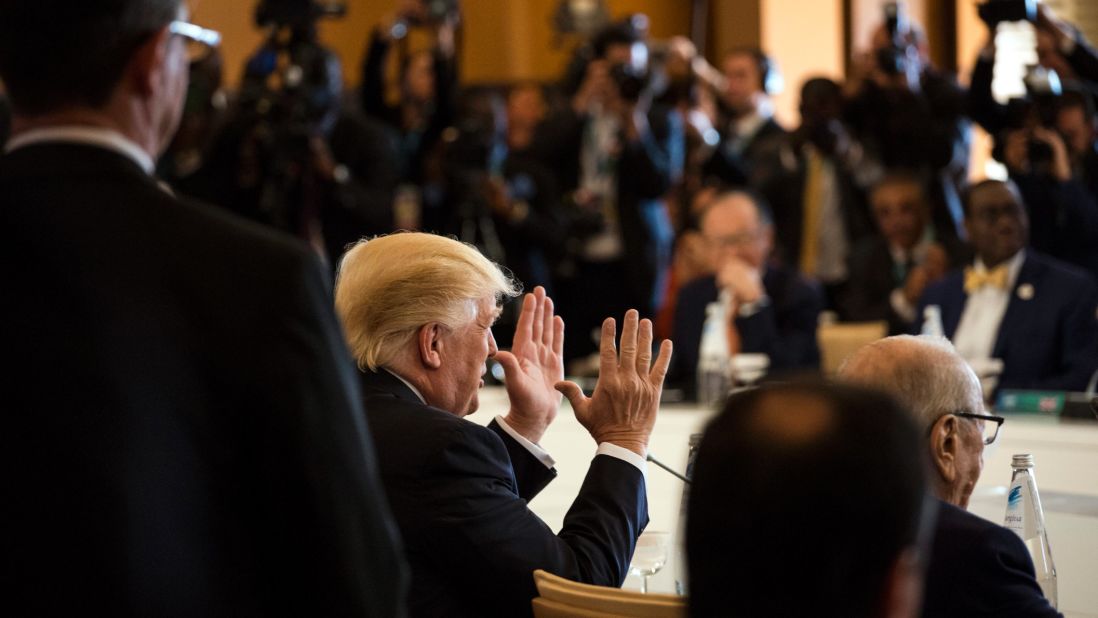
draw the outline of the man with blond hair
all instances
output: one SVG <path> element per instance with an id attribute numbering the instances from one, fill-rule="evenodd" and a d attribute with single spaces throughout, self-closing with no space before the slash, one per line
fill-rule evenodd
<path id="1" fill-rule="evenodd" d="M 880 340 L 858 349 L 839 369 L 839 379 L 886 392 L 905 403 L 925 432 L 931 472 L 930 488 L 940 501 L 923 603 L 923 616 L 956 617 L 1058 616 L 1037 584 L 1031 559 L 1019 537 L 1011 531 L 965 511 L 982 469 L 984 445 L 994 442 L 1003 419 L 984 412 L 981 385 L 972 369 L 945 338 L 902 335 Z"/>
<path id="2" fill-rule="evenodd" d="M 337 280 L 336 306 L 360 369 L 366 414 L 377 441 L 382 480 L 403 538 L 413 575 L 408 607 L 412 616 L 529 616 L 535 591 L 531 572 L 540 568 L 574 580 L 616 587 L 623 583 L 636 540 L 648 520 L 645 487 L 645 456 L 671 351 L 666 341 L 652 362 L 652 326 L 633 309 L 625 314 L 619 354 L 615 349 L 615 320 L 603 322 L 600 379 L 590 399 L 575 384 L 563 381 L 563 323 L 542 287 L 524 297 L 511 352 L 498 351 L 491 329 L 501 302 L 520 295 L 515 282 L 474 248 L 452 239 L 421 233 L 401 233 L 359 242 L 344 255 Z M 586 479 L 559 532 L 555 534 L 525 506 L 555 475 L 552 458 L 537 445 L 559 408 L 562 393 L 568 396 L 577 418 L 599 445 Z M 477 395 L 489 356 L 503 365 L 510 409 L 484 427 L 462 419 L 479 408 Z"/>

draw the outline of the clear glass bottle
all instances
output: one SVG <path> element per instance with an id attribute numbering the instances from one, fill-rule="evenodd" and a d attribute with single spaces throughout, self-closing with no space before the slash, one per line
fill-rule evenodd
<path id="1" fill-rule="evenodd" d="M 697 368 L 697 400 L 700 405 L 712 407 L 720 403 L 728 392 L 731 385 L 730 374 L 731 369 L 730 352 L 727 332 L 729 316 L 730 296 L 722 291 L 721 297 L 707 306 L 699 348 Z"/>
<path id="2" fill-rule="evenodd" d="M 944 329 L 941 317 L 941 311 L 939 305 L 929 305 L 924 308 L 923 321 L 920 335 L 939 337 L 944 337 Z"/>
<path id="3" fill-rule="evenodd" d="M 1055 608 L 1058 604 L 1056 571 L 1050 549 L 1043 512 L 1034 474 L 1034 457 L 1030 454 L 1015 454 L 1012 460 L 1012 479 L 1009 491 L 1004 525 L 1018 534 L 1025 544 L 1031 556 L 1037 580 L 1050 604 Z"/>

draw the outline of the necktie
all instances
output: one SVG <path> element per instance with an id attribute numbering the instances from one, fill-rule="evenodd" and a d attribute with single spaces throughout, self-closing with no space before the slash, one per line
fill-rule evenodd
<path id="1" fill-rule="evenodd" d="M 1007 289 L 1008 269 L 1007 265 L 1002 265 L 989 271 L 978 271 L 971 267 L 965 268 L 964 279 L 964 289 L 966 293 L 970 294 L 980 289 L 985 286 L 990 286 L 1002 289 Z"/>
<path id="2" fill-rule="evenodd" d="M 809 277 L 816 273 L 819 233 L 819 219 L 822 201 L 823 167 L 825 161 L 815 152 L 810 149 L 807 153 L 805 186 L 803 198 L 803 212 L 802 233 L 800 257 L 800 271 Z"/>

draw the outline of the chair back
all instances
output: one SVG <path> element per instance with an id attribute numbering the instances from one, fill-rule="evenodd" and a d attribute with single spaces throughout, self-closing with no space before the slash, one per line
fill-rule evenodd
<path id="1" fill-rule="evenodd" d="M 817 335 L 821 356 L 821 371 L 826 376 L 832 376 L 836 374 L 843 361 L 855 351 L 864 345 L 885 337 L 888 332 L 888 324 L 885 320 L 871 322 L 856 322 L 820 324 L 818 328 Z"/>
<path id="2" fill-rule="evenodd" d="M 639 592 L 579 583 L 539 570 L 533 572 L 539 596 L 532 600 L 534 618 L 686 618 L 686 597 L 664 594 L 643 594 Z"/>

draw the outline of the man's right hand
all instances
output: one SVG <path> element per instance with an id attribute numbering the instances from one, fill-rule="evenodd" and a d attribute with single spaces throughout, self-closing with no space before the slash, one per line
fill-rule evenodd
<path id="1" fill-rule="evenodd" d="M 577 419 L 598 443 L 608 442 L 630 450 L 643 457 L 647 456 L 647 445 L 657 415 L 663 383 L 672 353 L 671 341 L 663 340 L 656 360 L 652 363 L 652 325 L 649 319 L 640 320 L 637 310 L 630 310 L 625 314 L 620 345 L 620 354 L 615 348 L 616 323 L 612 317 L 603 322 L 600 349 L 600 369 L 599 376 L 592 398 L 586 397 L 579 386 L 569 381 L 558 382 L 555 387 L 569 399 Z"/>
<path id="2" fill-rule="evenodd" d="M 758 269 L 739 259 L 731 259 L 719 268 L 716 275 L 716 281 L 719 289 L 731 291 L 734 302 L 739 305 L 753 303 L 761 299 L 765 292 L 761 276 Z"/>

